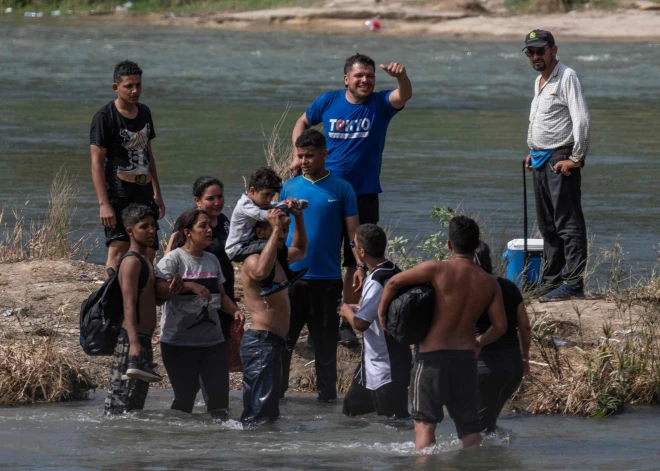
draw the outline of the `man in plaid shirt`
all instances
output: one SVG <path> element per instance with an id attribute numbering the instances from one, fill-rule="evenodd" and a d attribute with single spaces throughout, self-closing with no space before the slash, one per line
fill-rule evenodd
<path id="1" fill-rule="evenodd" d="M 588 153 L 590 134 L 590 118 L 581 83 L 577 73 L 557 60 L 557 47 L 551 32 L 535 29 L 526 36 L 524 50 L 533 68 L 540 73 L 535 82 L 534 98 L 531 107 L 527 142 L 531 152 L 526 159 L 526 167 L 533 172 L 538 227 L 544 239 L 544 282 L 539 291 L 541 302 L 583 298 L 583 277 L 587 256 L 586 226 L 581 206 L 581 171 Z"/>

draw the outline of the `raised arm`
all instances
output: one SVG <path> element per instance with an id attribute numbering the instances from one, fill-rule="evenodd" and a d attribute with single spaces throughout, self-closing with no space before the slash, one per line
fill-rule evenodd
<path id="1" fill-rule="evenodd" d="M 392 62 L 387 66 L 380 64 L 380 68 L 397 80 L 397 87 L 389 96 L 389 100 L 392 106 L 396 109 L 400 109 L 404 107 L 407 102 L 413 96 L 413 91 L 411 82 L 407 74 L 405 66 L 402 65 L 396 62 Z"/>
<path id="2" fill-rule="evenodd" d="M 106 186 L 105 177 L 105 170 L 104 165 L 107 152 L 106 148 L 91 144 L 90 146 L 91 162 L 91 169 L 93 185 L 97 196 L 100 209 L 100 217 L 101 221 L 104 226 L 113 228 L 116 223 L 116 216 L 109 202 Z"/>
<path id="3" fill-rule="evenodd" d="M 293 263 L 301 260 L 305 258 L 307 254 L 308 244 L 308 240 L 305 227 L 302 209 L 295 209 L 291 208 L 290 212 L 294 217 L 294 231 L 292 243 L 288 249 L 289 261 Z"/>
<path id="4" fill-rule="evenodd" d="M 400 273 L 389 279 L 384 288 L 378 309 L 378 317 L 382 327 L 386 329 L 388 307 L 395 295 L 405 287 L 428 283 L 432 282 L 438 271 L 442 266 L 442 262 L 434 261 L 428 261 L 420 264 L 413 268 Z"/>
<path id="5" fill-rule="evenodd" d="M 279 241 L 283 231 L 282 225 L 279 218 L 284 215 L 280 210 L 276 209 L 269 210 L 268 221 L 272 228 L 272 232 L 262 252 L 257 256 L 250 256 L 244 262 L 244 268 L 248 276 L 255 281 L 261 281 L 267 278 L 274 268 L 277 258 L 277 252 Z"/>
<path id="6" fill-rule="evenodd" d="M 503 335 L 506 332 L 507 326 L 506 314 L 503 301 L 501 289 L 495 278 L 491 278 L 491 283 L 493 284 L 494 294 L 487 311 L 491 324 L 491 325 L 486 332 L 477 338 L 477 343 L 480 348 L 493 342 Z"/>
<path id="7" fill-rule="evenodd" d="M 310 128 L 311 124 L 307 121 L 306 112 L 304 112 L 297 121 L 293 128 L 292 135 L 293 153 L 292 158 L 292 162 L 290 168 L 294 175 L 300 175 L 300 168 L 302 164 L 297 157 L 295 144 L 297 139 L 305 130 Z"/>

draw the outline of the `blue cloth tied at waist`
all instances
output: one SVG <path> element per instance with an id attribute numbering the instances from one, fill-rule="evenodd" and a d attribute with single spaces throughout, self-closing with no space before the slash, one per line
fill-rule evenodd
<path id="1" fill-rule="evenodd" d="M 552 155 L 557 149 L 548 149 L 546 150 L 530 150 L 532 168 L 536 169 L 540 169 L 549 160 Z"/>

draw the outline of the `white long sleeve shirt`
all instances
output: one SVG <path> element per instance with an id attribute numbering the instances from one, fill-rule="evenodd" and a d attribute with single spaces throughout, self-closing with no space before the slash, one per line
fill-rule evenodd
<path id="1" fill-rule="evenodd" d="M 534 88 L 535 94 L 531 106 L 527 143 L 530 149 L 537 150 L 549 150 L 573 144 L 573 150 L 570 159 L 576 162 L 583 161 L 586 157 L 589 149 L 590 135 L 590 117 L 582 86 L 578 75 L 574 70 L 558 62 L 553 72 L 543 87 L 539 90 L 540 74 L 536 79 Z"/>

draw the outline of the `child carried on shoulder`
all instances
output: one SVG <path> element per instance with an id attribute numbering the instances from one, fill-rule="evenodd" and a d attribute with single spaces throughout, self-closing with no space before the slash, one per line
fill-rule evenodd
<path id="1" fill-rule="evenodd" d="M 230 229 L 225 248 L 228 257 L 234 262 L 241 262 L 251 255 L 261 253 L 265 247 L 267 240 L 258 240 L 254 232 L 254 227 L 257 222 L 264 222 L 268 220 L 268 209 L 279 209 L 285 212 L 293 208 L 305 209 L 307 202 L 303 200 L 299 201 L 293 198 L 273 203 L 273 198 L 282 190 L 282 180 L 273 169 L 266 167 L 260 167 L 250 177 L 248 192 L 241 196 L 232 213 Z M 268 296 L 284 289 L 303 277 L 307 271 L 307 267 L 294 271 L 290 269 L 288 261 L 288 250 L 285 245 L 282 249 L 278 249 L 277 260 L 284 270 L 287 279 L 281 283 L 274 282 L 275 268 L 268 277 L 261 282 L 261 296 Z"/>

